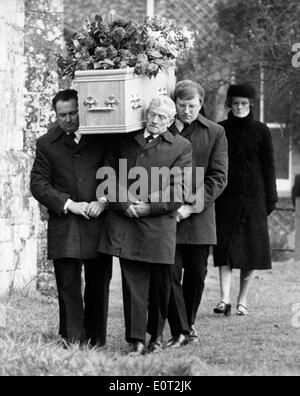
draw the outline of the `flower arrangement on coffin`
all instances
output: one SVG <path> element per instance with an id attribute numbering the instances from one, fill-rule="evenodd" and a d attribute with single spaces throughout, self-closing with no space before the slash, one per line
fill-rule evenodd
<path id="1" fill-rule="evenodd" d="M 124 19 L 117 19 L 109 23 L 104 21 L 102 17 L 97 15 L 94 21 L 86 20 L 83 29 L 75 34 L 67 46 L 64 54 L 58 56 L 58 64 L 62 75 L 73 78 L 76 70 L 96 70 L 121 69 L 132 67 L 137 75 L 146 75 L 150 77 L 156 77 L 159 71 L 163 68 L 175 63 L 175 59 L 184 57 L 194 45 L 195 38 L 193 32 L 189 31 L 186 27 L 179 24 L 174 20 L 165 18 L 146 18 L 143 22 L 131 21 Z"/>

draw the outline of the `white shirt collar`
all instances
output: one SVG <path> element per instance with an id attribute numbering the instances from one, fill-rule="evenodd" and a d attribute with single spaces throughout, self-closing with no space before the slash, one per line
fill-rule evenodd
<path id="1" fill-rule="evenodd" d="M 77 145 L 80 141 L 82 136 L 79 132 L 78 130 L 74 132 L 75 134 L 75 139 L 74 140 L 76 144 L 77 142 Z"/>
<path id="2" fill-rule="evenodd" d="M 159 135 L 155 135 L 150 133 L 146 128 L 144 132 L 144 137 L 145 139 L 151 135 L 152 135 L 155 140 Z"/>

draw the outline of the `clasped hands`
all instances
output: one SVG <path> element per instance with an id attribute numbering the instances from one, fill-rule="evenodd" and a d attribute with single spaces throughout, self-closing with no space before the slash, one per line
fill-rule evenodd
<path id="1" fill-rule="evenodd" d="M 142 201 L 139 200 L 134 203 L 130 205 L 126 211 L 126 215 L 131 218 L 137 218 L 149 216 L 151 213 L 151 205 Z"/>
<path id="2" fill-rule="evenodd" d="M 186 219 L 190 217 L 193 212 L 192 206 L 190 205 L 182 205 L 177 211 L 177 222 L 179 223 L 181 221 Z"/>
<path id="3" fill-rule="evenodd" d="M 103 211 L 104 211 L 106 207 L 106 203 L 104 202 L 94 201 L 90 203 L 84 202 L 73 202 L 69 205 L 68 210 L 74 214 L 83 216 L 85 219 L 90 220 L 90 218 L 98 218 Z"/>
<path id="4" fill-rule="evenodd" d="M 126 215 L 131 218 L 137 218 L 149 216 L 151 213 L 151 207 L 149 203 L 146 203 L 139 200 L 129 206 L 129 207 L 126 211 Z M 191 216 L 193 212 L 192 207 L 189 205 L 184 205 L 182 206 L 177 211 L 177 222 L 179 222 L 186 219 Z"/>

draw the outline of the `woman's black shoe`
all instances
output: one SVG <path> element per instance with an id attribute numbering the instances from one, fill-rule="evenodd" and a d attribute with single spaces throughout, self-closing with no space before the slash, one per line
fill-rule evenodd
<path id="1" fill-rule="evenodd" d="M 218 307 L 214 308 L 214 313 L 217 314 L 224 314 L 226 316 L 230 316 L 231 314 L 231 305 L 229 302 L 228 304 L 223 301 L 222 301 L 216 306 Z"/>

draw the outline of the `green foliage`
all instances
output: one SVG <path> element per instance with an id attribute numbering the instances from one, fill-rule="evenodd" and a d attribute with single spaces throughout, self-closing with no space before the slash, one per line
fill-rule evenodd
<path id="1" fill-rule="evenodd" d="M 260 91 L 260 72 L 264 70 L 266 117 L 267 122 L 277 122 L 287 124 L 290 131 L 297 135 L 299 130 L 300 71 L 291 66 L 292 57 L 291 48 L 294 43 L 300 42 L 299 22 L 300 18 L 300 5 L 299 1 L 273 0 L 222 0 L 216 3 L 217 14 L 216 18 L 219 29 L 216 34 L 204 47 L 199 40 L 194 51 L 180 67 L 180 72 L 198 80 L 204 84 L 211 97 L 215 97 L 222 86 L 230 84 L 234 75 L 237 82 L 250 82 Z"/>
<path id="2" fill-rule="evenodd" d="M 235 39 L 237 40 L 247 32 L 251 30 L 254 21 L 258 13 L 259 5 L 257 1 L 253 1 L 235 0 L 229 2 L 225 0 L 220 0 L 222 1 L 216 3 L 216 8 L 218 16 L 218 22 L 220 29 L 234 36 Z"/>
<path id="3" fill-rule="evenodd" d="M 129 21 L 123 18 L 119 18 L 110 23 L 105 21 L 101 16 L 96 15 L 94 22 L 87 19 L 82 30 L 75 34 L 73 38 L 69 41 L 66 54 L 58 56 L 58 64 L 63 76 L 68 76 L 73 77 L 76 70 L 82 70 L 123 69 L 129 67 L 135 67 L 135 74 L 145 74 L 150 77 L 156 76 L 163 66 L 167 66 L 170 62 L 174 62 L 176 58 L 182 57 L 193 47 L 194 39 L 193 34 L 184 27 L 178 24 L 174 20 L 163 18 L 146 18 L 143 22 Z"/>

